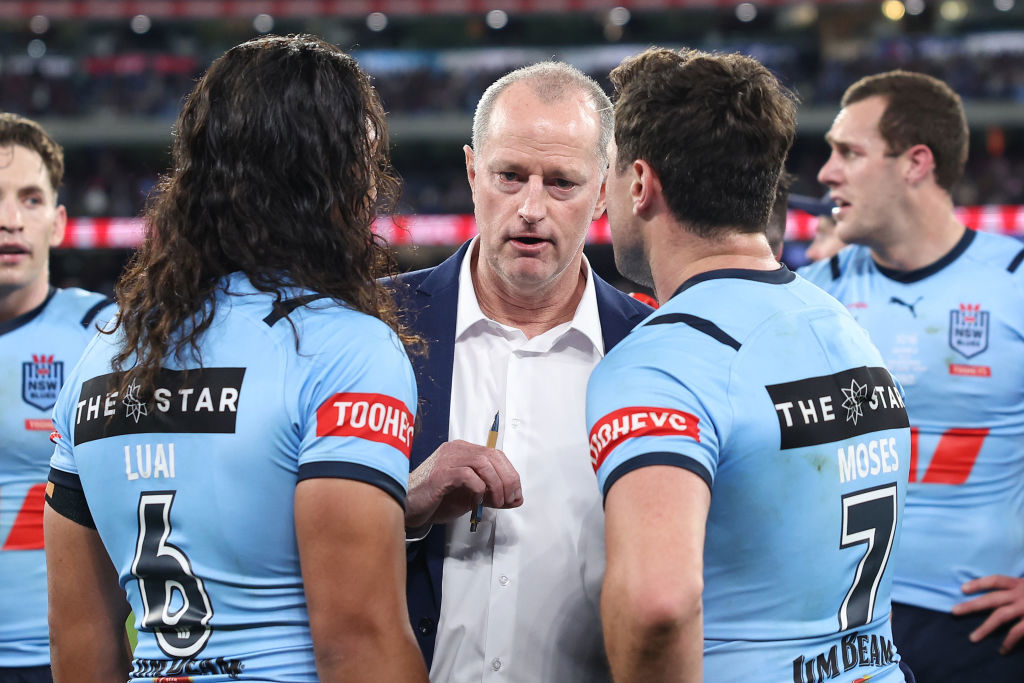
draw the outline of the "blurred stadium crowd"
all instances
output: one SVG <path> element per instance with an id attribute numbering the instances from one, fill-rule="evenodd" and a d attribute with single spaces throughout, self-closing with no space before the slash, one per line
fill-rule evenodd
<path id="1" fill-rule="evenodd" d="M 926 72 L 946 80 L 964 99 L 973 133 L 966 177 L 953 192 L 957 205 L 1024 205 L 1024 4 L 1012 0 L 872 2 L 679 3 L 666 0 L 628 9 L 601 3 L 574 3 L 578 10 L 565 12 L 312 16 L 150 17 L 132 14 L 140 3 L 120 3 L 125 11 L 98 18 L 52 18 L 27 12 L 0 14 L 0 109 L 37 118 L 65 145 L 68 169 L 61 197 L 72 217 L 129 217 L 138 215 L 167 161 L 172 122 L 184 96 L 209 63 L 227 48 L 260 33 L 313 32 L 351 52 L 372 75 L 389 113 L 395 166 L 403 179 L 402 214 L 463 214 L 473 212 L 460 146 L 468 142 L 472 107 L 488 83 L 520 65 L 551 58 L 569 61 L 606 84 L 608 71 L 624 57 L 652 44 L 748 53 L 771 68 L 801 98 L 800 125 L 789 163 L 796 193 L 817 196 L 825 190 L 814 179 L 828 152 L 822 137 L 837 109 L 842 90 L 862 76 L 898 67 Z M 580 11 L 592 4 L 603 8 Z"/>

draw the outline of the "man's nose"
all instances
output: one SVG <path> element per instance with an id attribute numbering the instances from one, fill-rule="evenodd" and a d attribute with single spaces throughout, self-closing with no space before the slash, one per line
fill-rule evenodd
<path id="1" fill-rule="evenodd" d="M 522 203 L 518 213 L 521 218 L 526 222 L 530 224 L 535 224 L 542 220 L 546 215 L 546 193 L 542 178 L 535 176 L 531 176 L 523 190 Z"/>
<path id="2" fill-rule="evenodd" d="M 9 232 L 20 231 L 23 227 L 23 221 L 21 209 L 16 199 L 6 199 L 0 199 L 0 229 Z"/>

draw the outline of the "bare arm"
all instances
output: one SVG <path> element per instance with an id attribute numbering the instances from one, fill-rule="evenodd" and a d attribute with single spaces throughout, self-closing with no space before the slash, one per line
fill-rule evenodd
<path id="1" fill-rule="evenodd" d="M 703 635 L 702 628 L 703 554 L 705 526 L 711 494 L 705 482 L 693 473 L 677 467 L 649 466 L 627 473 L 611 487 L 606 502 L 606 542 L 607 566 L 602 595 L 602 619 L 607 651 L 615 681 L 621 683 L 700 682 L 702 678 Z"/>
<path id="2" fill-rule="evenodd" d="M 411 473 L 406 514 L 406 527 L 411 529 L 437 523 L 446 523 L 468 512 L 480 501 L 491 508 L 515 508 L 523 503 L 519 474 L 501 451 L 459 440 L 444 443 Z"/>
<path id="3" fill-rule="evenodd" d="M 295 498 L 295 524 L 318 672 L 323 683 L 340 683 L 352 681 L 386 681 L 398 683 L 427 682 L 426 668 L 410 627 L 405 596 L 405 558 L 403 510 L 392 497 L 373 485 L 346 479 L 318 478 L 298 482 Z"/>
<path id="4" fill-rule="evenodd" d="M 118 582 L 117 574 L 96 530 L 71 521 L 46 505 L 44 509 L 44 528 L 49 600 L 49 618 L 51 665 L 55 683 L 104 683 L 127 680 L 131 664 L 131 655 L 124 627 L 130 609 Z"/>
<path id="5" fill-rule="evenodd" d="M 1009 631 L 1001 644 L 1000 654 L 1008 654 L 1024 639 L 1024 578 L 1001 575 L 992 575 L 966 582 L 961 587 L 964 593 L 971 594 L 986 591 L 982 596 L 957 604 L 953 608 L 953 615 L 960 615 L 991 610 L 987 618 L 970 636 L 971 642 L 977 642 L 989 636 L 1001 626 L 1009 626 Z"/>

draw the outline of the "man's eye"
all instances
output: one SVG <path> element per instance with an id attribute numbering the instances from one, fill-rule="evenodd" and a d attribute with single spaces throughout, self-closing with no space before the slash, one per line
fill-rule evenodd
<path id="1" fill-rule="evenodd" d="M 508 182 L 515 182 L 518 178 L 518 174 L 515 172 L 511 172 L 508 171 L 504 172 L 500 172 L 499 176 L 503 181 Z"/>
<path id="2" fill-rule="evenodd" d="M 568 180 L 562 179 L 555 179 L 554 184 L 560 189 L 572 189 L 577 185 L 573 182 Z"/>

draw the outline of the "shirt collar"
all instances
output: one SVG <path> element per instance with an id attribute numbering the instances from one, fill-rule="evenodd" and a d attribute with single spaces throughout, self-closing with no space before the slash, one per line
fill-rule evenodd
<path id="1" fill-rule="evenodd" d="M 478 245 L 479 237 L 474 237 L 460 266 L 455 336 L 456 342 L 469 329 L 483 322 L 492 326 L 505 327 L 487 317 L 480 309 L 471 274 L 471 263 Z M 592 270 L 585 255 L 582 260 L 585 277 L 585 286 L 583 294 L 572 319 L 563 334 L 573 330 L 584 335 L 603 356 L 605 352 Z"/>

